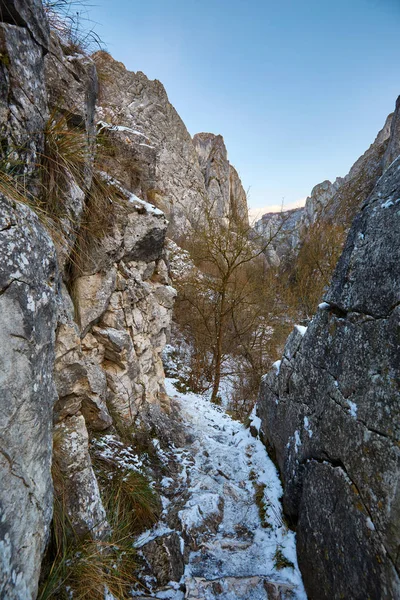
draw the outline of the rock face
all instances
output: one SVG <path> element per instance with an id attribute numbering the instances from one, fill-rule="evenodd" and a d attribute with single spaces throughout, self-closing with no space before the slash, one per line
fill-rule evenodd
<path id="1" fill-rule="evenodd" d="M 55 396 L 53 375 L 56 311 L 57 265 L 53 244 L 35 214 L 25 205 L 16 201 L 19 195 L 10 178 L 7 168 L 24 177 L 31 193 L 37 188 L 37 180 L 34 165 L 43 149 L 43 130 L 47 112 L 44 82 L 44 53 L 48 45 L 49 32 L 40 2 L 23 3 L 16 0 L 3 3 L 0 13 L 0 125 L 2 171 L 0 179 L 0 305 L 0 385 L 2 392 L 0 402 L 2 418 L 0 431 L 0 598 L 15 599 L 36 597 L 41 557 L 47 540 L 52 511 L 52 486 L 50 472 L 52 440 L 52 413 Z"/>
<path id="2" fill-rule="evenodd" d="M 201 208 L 206 203 L 213 206 L 217 215 L 221 216 L 230 212 L 248 221 L 246 196 L 237 173 L 229 163 L 223 138 L 212 134 L 197 134 L 192 140 L 183 122 L 169 101 L 164 88 L 158 80 L 151 81 L 142 72 L 132 73 L 106 53 L 100 52 L 93 55 L 101 78 L 99 106 L 97 112 L 100 130 L 110 140 L 114 150 L 106 160 L 106 170 L 111 169 L 114 175 L 128 190 L 153 203 L 165 212 L 170 222 L 170 232 L 176 239 L 185 234 L 190 224 L 195 224 L 201 216 Z"/>
<path id="3" fill-rule="evenodd" d="M 205 196 L 204 182 L 198 167 L 197 156 L 189 134 L 183 122 L 169 101 L 164 88 L 158 80 L 151 81 L 141 72 L 130 72 L 108 54 L 102 52 L 96 54 L 94 58 L 101 78 L 101 86 L 98 113 L 98 120 L 104 122 L 109 135 L 117 148 L 115 157 L 110 157 L 110 163 L 119 162 L 120 168 L 125 174 L 113 170 L 126 188 L 151 202 L 156 202 L 157 206 L 165 211 L 173 226 L 179 230 L 184 228 L 193 212 L 198 210 Z M 132 166 L 127 174 L 125 167 L 128 160 Z"/>
<path id="4" fill-rule="evenodd" d="M 56 395 L 53 375 L 56 310 L 56 291 L 57 267 L 53 245 L 37 218 L 28 207 L 14 203 L 0 194 L 1 215 L 0 220 L 0 249 L 2 260 L 0 271 L 0 349 L 1 421 L 0 432 L 0 475 L 1 479 L 0 500 L 0 597 L 14 599 L 35 597 L 42 553 L 46 544 L 52 512 L 52 486 L 50 472 L 52 448 L 52 412 Z"/>
<path id="5" fill-rule="evenodd" d="M 399 361 L 400 247 L 398 233 L 400 222 L 400 167 L 398 156 L 383 175 L 354 221 L 326 298 L 308 328 L 296 328 L 288 339 L 281 363 L 263 378 L 258 405 L 265 442 L 275 456 L 284 481 L 284 506 L 287 514 L 297 526 L 298 558 L 310 600 L 327 600 L 333 598 L 373 599 L 395 599 L 400 595 L 399 562 L 400 519 L 399 468 Z M 397 114 L 392 127 L 393 140 L 397 121 Z"/>
<path id="6" fill-rule="evenodd" d="M 398 106 L 396 112 L 388 116 L 382 129 L 367 151 L 358 159 L 344 178 L 339 177 L 332 183 L 328 179 L 314 187 L 303 208 L 277 213 L 267 213 L 255 225 L 255 230 L 268 236 L 279 228 L 285 222 L 281 230 L 283 234 L 277 236 L 272 245 L 277 254 L 280 258 L 289 256 L 292 251 L 298 249 L 301 239 L 306 235 L 309 228 L 316 222 L 326 221 L 344 225 L 349 227 L 354 217 L 375 186 L 379 178 L 392 161 L 400 152 L 399 144 L 400 134 L 398 120 Z"/>
<path id="7" fill-rule="evenodd" d="M 248 214 L 246 194 L 241 183 L 238 173 L 230 164 L 227 157 L 227 152 L 224 141 L 221 135 L 216 135 L 209 133 L 199 133 L 194 136 L 193 141 L 198 157 L 199 165 L 204 179 L 209 205 L 218 216 L 222 217 L 226 217 L 230 216 L 243 222 L 248 224 Z"/>
<path id="8" fill-rule="evenodd" d="M 99 87 L 95 62 L 50 34 L 40 0 L 3 2 L 0 27 L 0 115 L 1 119 L 0 226 L 0 294 L 1 312 L 0 377 L 3 394 L 0 402 L 4 418 L 1 425 L 0 468 L 2 483 L 0 493 L 0 598 L 22 599 L 36 598 L 42 556 L 47 542 L 53 506 L 52 461 L 55 492 L 62 495 L 69 520 L 77 534 L 101 538 L 108 533 L 108 525 L 89 451 L 92 432 L 108 430 L 118 421 L 132 426 L 142 419 L 160 419 L 159 414 L 169 410 L 160 355 L 169 332 L 175 291 L 171 288 L 164 256 L 164 241 L 168 223 L 162 212 L 123 188 L 124 183 L 135 179 L 135 165 L 125 164 L 122 171 L 110 158 L 108 174 L 96 161 L 95 105 Z M 54 242 L 27 203 L 42 202 L 44 170 L 36 168 L 52 142 L 52 161 L 57 164 L 57 187 L 52 190 L 55 203 L 44 219 L 54 238 Z M 80 164 L 65 159 L 71 151 L 68 138 L 79 141 Z M 27 195 L 18 188 L 18 177 L 23 175 Z M 102 202 L 101 228 L 95 202 Z M 181 121 L 174 113 L 177 130 Z M 53 421 L 54 425 L 54 444 L 52 456 Z"/>
<path id="9" fill-rule="evenodd" d="M 300 241 L 300 225 L 304 212 L 304 208 L 299 208 L 288 211 L 283 211 L 279 213 L 266 213 L 260 220 L 255 223 L 255 231 L 267 239 L 273 239 L 271 245 L 278 259 L 289 254 L 297 247 Z"/>

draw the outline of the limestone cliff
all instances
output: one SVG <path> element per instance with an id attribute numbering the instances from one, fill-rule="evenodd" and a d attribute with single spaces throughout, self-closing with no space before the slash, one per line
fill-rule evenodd
<path id="1" fill-rule="evenodd" d="M 97 116 L 100 130 L 111 140 L 113 150 L 105 160 L 106 168 L 111 168 L 115 175 L 127 189 L 153 203 L 165 212 L 170 222 L 169 233 L 176 238 L 186 234 L 191 224 L 196 224 L 202 213 L 202 206 L 212 204 L 217 215 L 222 216 L 229 211 L 248 221 L 248 213 L 246 195 L 236 171 L 229 163 L 223 137 L 210 134 L 197 134 L 192 140 L 182 120 L 170 102 L 162 84 L 158 80 L 151 81 L 141 72 L 131 72 L 105 52 L 99 52 L 93 56 L 100 75 L 100 94 Z"/>
<path id="2" fill-rule="evenodd" d="M 4 195 L 9 185 L 8 165 L 14 165 L 19 175 L 24 177 L 30 192 L 37 189 L 38 181 L 35 165 L 44 145 L 43 133 L 47 112 L 44 78 L 44 55 L 49 45 L 49 31 L 39 0 L 26 6 L 21 2 L 8 2 L 6 12 L 0 11 L 0 134 L 1 138 L 0 237 L 1 256 L 0 279 L 1 324 L 0 329 L 0 373 L 2 422 L 0 428 L 0 597 L 10 599 L 35 597 L 41 558 L 47 539 L 52 512 L 52 489 L 50 472 L 52 440 L 52 409 L 56 395 L 53 374 L 56 315 L 56 295 L 58 274 L 54 248 L 49 236 L 31 209 Z M 33 77 L 26 77 L 27 67 Z"/>
<path id="3" fill-rule="evenodd" d="M 2 424 L 1 429 L 0 464 L 2 485 L 0 492 L 0 598 L 36 598 L 41 560 L 49 534 L 53 497 L 50 462 L 57 466 L 58 487 L 61 479 L 66 512 L 75 532 L 101 538 L 109 527 L 88 449 L 93 432 L 114 428 L 116 421 L 135 425 L 152 411 L 170 410 L 164 386 L 164 375 L 160 355 L 168 334 L 175 291 L 170 287 L 164 256 L 164 240 L 168 224 L 164 214 L 125 189 L 120 171 L 99 171 L 97 160 L 98 136 L 95 126 L 95 109 L 98 90 L 97 67 L 89 57 L 50 34 L 40 0 L 14 1 L 1 4 L 0 73 L 1 156 L 0 189 L 1 216 L 0 243 L 2 260 L 0 270 L 1 329 L 0 362 Z M 124 177 L 134 178 L 134 166 L 125 165 Z M 52 429 L 54 420 L 54 450 L 52 458 Z"/>
<path id="4" fill-rule="evenodd" d="M 256 230 L 268 236 L 277 231 L 281 232 L 273 242 L 273 246 L 279 257 L 285 257 L 293 250 L 298 250 L 300 242 L 306 235 L 310 227 L 317 222 L 332 222 L 350 227 L 351 222 L 363 203 L 372 191 L 383 172 L 394 158 L 399 145 L 398 117 L 390 114 L 375 140 L 364 154 L 357 160 L 344 178 L 339 177 L 332 183 L 328 179 L 318 184 L 312 189 L 310 196 L 306 200 L 304 208 L 278 213 L 266 213 L 255 225 Z M 393 117 L 395 121 L 391 129 Z"/>
<path id="5" fill-rule="evenodd" d="M 199 165 L 203 176 L 209 204 L 218 216 L 238 219 L 245 223 L 248 223 L 248 217 L 247 198 L 238 174 L 228 160 L 226 147 L 222 136 L 209 133 L 199 133 L 194 136 L 193 141 L 198 157 Z"/>
<path id="6" fill-rule="evenodd" d="M 276 459 L 284 481 L 284 507 L 297 532 L 299 561 L 310 600 L 338 598 L 366 599 L 394 599 L 400 595 L 399 564 L 399 523 L 400 497 L 398 489 L 399 467 L 399 341 L 398 337 L 399 307 L 399 215 L 398 204 L 400 196 L 399 156 L 384 172 L 353 222 L 345 247 L 324 302 L 307 329 L 297 326 L 287 341 L 282 359 L 262 381 L 258 404 L 264 439 Z M 397 111 L 391 127 L 391 140 L 396 138 Z"/>

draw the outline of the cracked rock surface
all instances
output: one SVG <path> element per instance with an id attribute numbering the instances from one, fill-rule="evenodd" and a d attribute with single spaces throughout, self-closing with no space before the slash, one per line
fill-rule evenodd
<path id="1" fill-rule="evenodd" d="M 297 525 L 299 563 L 310 600 L 321 600 L 334 598 L 371 599 L 393 599 L 399 597 L 400 540 L 399 445 L 399 391 L 400 357 L 399 351 L 400 253 L 400 156 L 385 172 L 354 222 L 325 300 L 307 330 L 296 328 L 288 338 L 282 360 L 262 381 L 258 405 L 265 442 L 275 457 L 284 481 L 284 510 Z"/>
<path id="2" fill-rule="evenodd" d="M 34 214 L 27 206 L 17 205 L 0 195 L 0 251 L 2 258 L 0 269 L 0 407 L 1 415 L 0 440 L 0 598 L 15 599 L 36 597 L 41 557 L 47 538 L 52 512 L 52 487 L 50 471 L 52 444 L 52 414 L 55 397 L 55 387 L 53 379 L 54 350 L 56 317 L 56 284 L 57 268 L 54 248 L 50 239 Z"/>

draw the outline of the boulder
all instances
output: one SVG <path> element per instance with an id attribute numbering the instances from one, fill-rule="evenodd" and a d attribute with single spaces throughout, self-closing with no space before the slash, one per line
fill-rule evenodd
<path id="1" fill-rule="evenodd" d="M 0 402 L 2 418 L 0 426 L 0 573 L 0 597 L 9 599 L 36 598 L 41 559 L 47 540 L 52 513 L 51 457 L 52 453 L 52 413 L 56 394 L 53 376 L 55 332 L 57 313 L 56 295 L 58 274 L 54 247 L 48 235 L 31 209 L 0 196 L 0 254 L 2 258 L 0 269 L 0 387 L 2 391 Z"/>
<path id="2" fill-rule="evenodd" d="M 297 327 L 287 341 L 281 363 L 262 380 L 257 411 L 262 421 L 262 434 L 282 473 L 285 490 L 283 500 L 286 513 L 293 524 L 297 524 L 298 558 L 310 600 L 341 598 L 381 600 L 397 598 L 400 593 L 399 564 L 400 514 L 400 494 L 398 488 L 400 469 L 399 349 L 400 257 L 400 157 L 385 172 L 354 221 L 325 300 L 307 329 Z"/>

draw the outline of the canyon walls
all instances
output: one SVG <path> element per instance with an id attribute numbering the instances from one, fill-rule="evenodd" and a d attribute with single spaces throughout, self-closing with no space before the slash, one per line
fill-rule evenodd
<path id="1" fill-rule="evenodd" d="M 299 563 L 310 600 L 327 600 L 332 598 L 373 599 L 395 599 L 400 593 L 399 568 L 399 443 L 399 286 L 400 164 L 398 156 L 384 172 L 354 220 L 330 287 L 308 328 L 296 327 L 287 341 L 282 359 L 262 381 L 258 404 L 258 413 L 262 421 L 262 435 L 282 474 L 284 485 L 284 507 L 289 519 L 296 525 Z M 392 125 L 391 140 L 396 139 L 397 131 Z"/>

